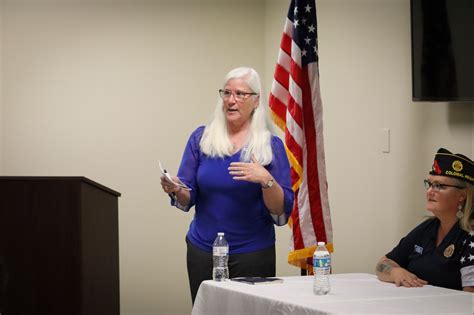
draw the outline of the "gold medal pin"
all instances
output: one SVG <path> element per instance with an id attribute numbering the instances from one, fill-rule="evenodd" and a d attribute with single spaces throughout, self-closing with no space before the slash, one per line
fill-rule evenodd
<path id="1" fill-rule="evenodd" d="M 451 257 L 453 255 L 455 247 L 454 244 L 452 244 L 447 247 L 446 248 L 444 251 L 444 256 L 447 258 Z"/>

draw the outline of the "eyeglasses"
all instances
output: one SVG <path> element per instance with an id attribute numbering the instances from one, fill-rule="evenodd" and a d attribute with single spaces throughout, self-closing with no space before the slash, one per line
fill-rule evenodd
<path id="1" fill-rule="evenodd" d="M 427 191 L 430 188 L 438 192 L 447 188 L 447 187 L 451 187 L 459 189 L 463 189 L 466 187 L 462 187 L 454 185 L 443 184 L 437 183 L 433 183 L 426 179 L 424 181 L 424 186 Z"/>
<path id="2" fill-rule="evenodd" d="M 219 92 L 220 95 L 222 99 L 226 101 L 230 99 L 233 94 L 235 99 L 235 100 L 240 102 L 245 100 L 251 95 L 257 95 L 257 93 L 252 92 L 250 93 L 238 91 L 234 92 L 233 91 L 220 89 Z"/>

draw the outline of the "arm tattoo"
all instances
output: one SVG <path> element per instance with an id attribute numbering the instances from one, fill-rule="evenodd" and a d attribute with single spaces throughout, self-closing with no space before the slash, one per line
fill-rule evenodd
<path id="1" fill-rule="evenodd" d="M 389 259 L 384 259 L 378 263 L 376 267 L 376 271 L 381 273 L 388 274 L 390 273 L 394 266 L 395 268 L 396 266 L 396 264 L 392 261 Z"/>

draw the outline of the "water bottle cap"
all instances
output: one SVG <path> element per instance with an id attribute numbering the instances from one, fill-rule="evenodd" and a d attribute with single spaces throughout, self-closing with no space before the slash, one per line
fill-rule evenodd
<path id="1" fill-rule="evenodd" d="M 218 234 L 217 232 L 218 236 L 224 236 L 224 232 L 218 232 Z"/>
<path id="2" fill-rule="evenodd" d="M 320 246 L 325 246 L 325 242 L 318 242 L 317 245 Z"/>

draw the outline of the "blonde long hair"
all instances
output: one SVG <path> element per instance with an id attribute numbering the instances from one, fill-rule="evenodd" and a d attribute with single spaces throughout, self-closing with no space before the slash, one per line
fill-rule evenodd
<path id="1" fill-rule="evenodd" d="M 268 113 L 268 107 L 263 96 L 261 81 L 258 74 L 253 68 L 247 67 L 240 67 L 232 70 L 224 77 L 223 88 L 230 79 L 240 78 L 245 80 L 251 90 L 259 95 L 259 104 L 253 112 L 251 118 L 251 122 L 249 134 L 246 143 L 242 149 L 241 160 L 247 162 L 251 160 L 253 154 L 261 165 L 267 165 L 271 163 L 272 157 L 271 139 L 274 130 L 274 126 Z M 223 110 L 223 101 L 220 97 L 213 113 L 213 118 L 209 125 L 205 128 L 200 144 L 201 151 L 205 154 L 211 157 L 223 157 L 232 155 L 233 146 L 228 136 L 228 132 L 225 114 Z"/>
<path id="2" fill-rule="evenodd" d="M 463 208 L 462 209 L 463 215 L 459 222 L 462 229 L 468 232 L 474 231 L 474 206 L 473 202 L 474 190 L 474 185 L 462 180 L 456 179 L 457 183 L 455 184 L 467 189 L 467 193 Z"/>

